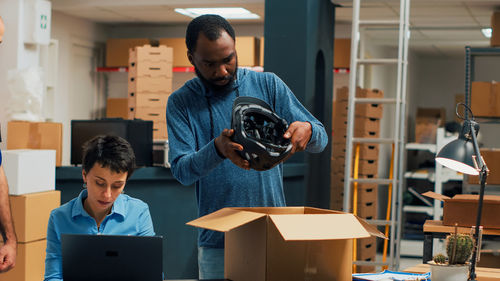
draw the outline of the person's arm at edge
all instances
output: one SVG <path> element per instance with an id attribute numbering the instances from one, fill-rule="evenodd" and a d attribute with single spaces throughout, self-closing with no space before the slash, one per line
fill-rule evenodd
<path id="1" fill-rule="evenodd" d="M 168 99 L 167 112 L 167 125 L 169 140 L 169 160 L 171 167 L 171 171 L 174 177 L 183 185 L 191 185 L 210 172 L 214 168 L 225 159 L 217 152 L 215 145 L 214 139 L 202 147 L 197 152 L 195 149 L 195 136 L 191 133 L 188 119 L 183 113 L 181 104 L 182 100 L 173 95 Z"/>
<path id="2" fill-rule="evenodd" d="M 15 265 L 16 256 L 17 252 L 17 239 L 14 228 L 11 212 L 10 204 L 9 199 L 8 184 L 3 167 L 4 166 L 0 166 L 0 227 L 2 234 L 4 243 L 0 249 L 0 272 L 4 272 L 12 269 Z"/>
<path id="3" fill-rule="evenodd" d="M 47 231 L 47 238 L 46 255 L 45 264 L 44 281 L 63 281 L 62 276 L 62 272 L 61 243 L 58 237 L 54 220 L 54 211 L 52 211 L 49 219 Z"/>
<path id="4" fill-rule="evenodd" d="M 328 143 L 328 137 L 325 129 L 322 123 L 305 108 L 295 96 L 289 88 L 277 75 L 270 73 L 272 77 L 272 88 L 274 88 L 275 96 L 274 105 L 275 103 L 275 109 L 280 116 L 290 122 L 290 127 L 296 126 L 295 122 L 308 122 L 311 127 L 311 135 L 305 148 L 306 152 L 317 153 L 322 152 Z"/>

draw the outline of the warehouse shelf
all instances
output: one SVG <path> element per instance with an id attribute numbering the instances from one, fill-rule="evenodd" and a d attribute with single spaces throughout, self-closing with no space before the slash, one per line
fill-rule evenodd
<path id="1" fill-rule="evenodd" d="M 405 178 L 410 179 L 422 179 L 427 180 L 431 182 L 435 182 L 436 175 L 434 169 L 420 169 L 418 170 L 405 172 Z M 440 182 L 457 181 L 462 181 L 463 179 L 463 175 L 445 167 L 443 167 L 442 172 L 440 176 Z"/>
<path id="2" fill-rule="evenodd" d="M 97 67 L 95 72 L 128 72 L 128 67 Z M 195 71 L 194 67 L 192 66 L 190 67 L 173 67 L 173 72 L 182 73 L 194 73 Z M 262 66 L 252 66 L 254 67 L 246 66 L 240 66 L 240 68 L 244 68 L 252 70 L 258 72 L 263 72 L 264 70 Z"/>
<path id="3" fill-rule="evenodd" d="M 407 143 L 406 145 L 406 149 L 409 150 L 417 150 L 428 151 L 432 153 L 436 153 L 436 144 L 415 143 Z"/>

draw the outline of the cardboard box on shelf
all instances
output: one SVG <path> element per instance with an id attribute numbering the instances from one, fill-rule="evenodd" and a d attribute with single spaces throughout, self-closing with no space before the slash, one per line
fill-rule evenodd
<path id="1" fill-rule="evenodd" d="M 378 172 L 378 160 L 374 159 L 373 160 L 369 159 L 359 159 L 358 169 L 358 173 L 361 174 L 377 174 Z M 335 173 L 344 173 L 345 171 L 345 157 L 340 157 L 332 159 L 332 166 L 331 171 Z M 354 161 L 352 163 L 352 167 L 351 172 L 354 173 Z M 354 159 L 354 155 L 353 158 Z"/>
<path id="2" fill-rule="evenodd" d="M 259 38 L 250 36 L 236 36 L 236 41 L 235 48 L 238 55 L 238 65 L 243 66 L 258 66 L 260 63 L 260 45 Z"/>
<path id="3" fill-rule="evenodd" d="M 106 117 L 109 118 L 120 118 L 127 119 L 128 117 L 128 99 L 126 98 L 109 98 L 107 99 L 106 110 Z"/>
<path id="4" fill-rule="evenodd" d="M 351 39 L 349 38 L 335 38 L 334 41 L 334 60 L 333 62 L 334 68 L 346 68 L 346 69 L 350 68 L 350 59 L 351 43 Z"/>
<path id="5" fill-rule="evenodd" d="M 138 119 L 156 121 L 162 121 L 166 122 L 166 107 L 137 107 L 133 108 L 129 108 L 129 119 Z"/>
<path id="6" fill-rule="evenodd" d="M 136 93 L 147 92 L 151 93 L 162 92 L 172 92 L 172 78 L 160 77 L 149 77 L 139 77 L 137 78 L 133 77 L 129 77 L 128 88 L 128 93 Z"/>
<path id="7" fill-rule="evenodd" d="M 160 45 L 156 47 L 149 45 L 142 45 L 144 46 L 139 46 L 129 49 L 129 67 L 131 66 L 130 63 L 161 63 L 163 62 L 172 64 L 173 60 L 173 48 L 165 45 Z"/>
<path id="8" fill-rule="evenodd" d="M 496 47 L 500 46 L 500 11 L 496 11 L 492 14 L 491 21 L 492 35 L 490 39 L 490 46 L 495 47 Z"/>
<path id="9" fill-rule="evenodd" d="M 129 49 L 138 46 L 142 46 L 150 43 L 150 40 L 145 38 L 130 38 L 126 39 L 108 39 L 106 43 L 106 67 L 127 67 L 129 60 Z"/>
<path id="10" fill-rule="evenodd" d="M 17 251 L 16 264 L 14 268 L 7 272 L 0 274 L 0 281 L 42 281 L 44 278 L 44 274 L 46 250 L 46 239 L 35 241 L 28 243 L 18 243 Z"/>
<path id="11" fill-rule="evenodd" d="M 165 92 L 163 93 L 131 93 L 129 94 L 128 103 L 128 108 L 133 107 L 162 107 L 166 108 L 168 98 L 170 94 L 170 93 Z"/>
<path id="12" fill-rule="evenodd" d="M 15 225 L 18 242 L 29 242 L 46 238 L 48 221 L 52 210 L 60 206 L 60 191 L 55 190 L 53 191 L 41 192 L 22 195 L 10 195 L 9 198 L 11 206 L 13 220 Z"/>
<path id="13" fill-rule="evenodd" d="M 55 172 L 56 168 L 55 163 L 56 150 L 38 150 L 20 149 L 18 150 L 9 150 L 3 151 L 3 166 L 9 185 L 9 194 L 17 195 L 54 190 L 55 188 Z"/>
<path id="14" fill-rule="evenodd" d="M 436 138 L 437 128 L 444 126 L 445 122 L 445 108 L 417 108 L 416 120 L 415 135 L 415 142 L 420 143 L 436 143 Z"/>
<path id="15" fill-rule="evenodd" d="M 472 82 L 471 89 L 471 98 L 470 103 L 472 112 L 474 116 L 481 117 L 500 117 L 500 84 L 494 81 L 490 82 L 477 82 Z"/>
<path id="16" fill-rule="evenodd" d="M 260 37 L 260 52 L 259 65 L 263 67 L 264 65 L 264 37 Z"/>
<path id="17" fill-rule="evenodd" d="M 177 38 L 163 38 L 159 39 L 160 45 L 165 45 L 173 48 L 173 67 L 190 67 L 192 66 L 187 56 L 187 48 L 185 42 L 185 38 L 181 37 Z"/>
<path id="18" fill-rule="evenodd" d="M 358 116 L 378 119 L 382 118 L 383 112 L 383 108 L 382 104 L 378 104 L 374 103 L 372 104 L 356 104 L 356 106 L 355 115 Z M 334 108 L 335 114 L 347 115 L 348 111 L 348 101 L 344 100 L 345 101 L 336 101 L 336 107 Z"/>
<path id="19" fill-rule="evenodd" d="M 496 184 L 494 185 L 500 184 L 500 149 L 496 148 L 481 148 L 480 151 L 481 155 L 486 163 L 490 171 L 488 175 L 486 184 Z M 469 184 L 479 184 L 479 176 L 468 176 L 468 180 Z"/>
<path id="20" fill-rule="evenodd" d="M 487 249 L 483 249 L 481 250 L 480 251 L 480 259 L 477 265 L 479 267 L 496 268 L 500 268 L 500 250 Z"/>
<path id="21" fill-rule="evenodd" d="M 173 78 L 173 69 L 172 62 L 163 61 L 157 62 L 143 61 L 138 62 L 129 62 L 129 71 L 128 76 L 137 78 L 146 77 L 158 77 Z"/>
<path id="22" fill-rule="evenodd" d="M 62 123 L 45 122 L 8 121 L 7 144 L 7 150 L 22 149 L 43 149 L 56 150 L 56 166 L 62 166 Z"/>
<path id="23" fill-rule="evenodd" d="M 360 159 L 372 160 L 376 160 L 378 159 L 379 149 L 379 144 L 372 144 L 366 143 L 368 144 L 360 144 L 360 149 L 359 153 L 360 155 Z M 334 141 L 332 151 L 333 149 L 333 157 L 337 158 L 340 157 L 345 157 L 346 147 L 346 143 L 344 142 L 335 143 Z"/>
<path id="24" fill-rule="evenodd" d="M 445 202 L 444 203 L 443 210 L 443 225 L 454 226 L 456 222 L 460 226 L 466 226 L 468 227 L 476 225 L 477 210 L 479 195 L 465 194 L 457 194 L 452 198 L 430 191 L 423 194 L 422 195 Z M 494 195 L 484 195 L 483 207 L 481 225 L 485 228 L 489 228 L 500 229 L 500 216 L 497 215 L 500 213 L 500 196 Z"/>
<path id="25" fill-rule="evenodd" d="M 384 94 L 382 90 L 376 89 L 369 89 L 357 87 L 356 90 L 356 97 L 361 98 L 383 98 Z M 340 87 L 342 88 L 338 88 L 335 96 L 335 100 L 340 101 L 347 101 L 349 96 L 349 94 L 348 87 Z"/>
<path id="26" fill-rule="evenodd" d="M 225 208 L 187 223 L 193 226 L 218 231 L 225 232 L 225 278 L 241 281 L 253 281 L 257 280 L 274 281 L 286 280 L 290 281 L 311 279 L 318 280 L 327 280 L 348 281 L 352 280 L 352 262 L 353 238 L 363 238 L 372 236 L 385 237 L 376 228 L 365 221 L 351 214 L 327 210 L 305 207 L 284 207 L 280 208 Z"/>
<path id="27" fill-rule="evenodd" d="M 168 138 L 168 134 L 166 121 L 157 121 L 153 123 L 153 139 L 156 140 L 167 140 Z"/>

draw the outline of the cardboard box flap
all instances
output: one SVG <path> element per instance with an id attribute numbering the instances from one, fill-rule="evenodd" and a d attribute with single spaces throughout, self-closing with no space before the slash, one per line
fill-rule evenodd
<path id="1" fill-rule="evenodd" d="M 479 199 L 479 195 L 469 194 L 457 194 L 451 199 L 454 201 L 466 202 L 469 201 L 478 201 Z M 486 203 L 500 204 L 500 196 L 496 195 L 484 195 L 483 202 Z"/>
<path id="2" fill-rule="evenodd" d="M 388 239 L 383 233 L 378 230 L 376 226 L 369 223 L 365 220 L 361 218 L 356 216 L 356 217 L 361 225 L 365 228 L 368 233 L 372 236 L 378 237 L 384 239 Z"/>
<path id="3" fill-rule="evenodd" d="M 268 215 L 282 236 L 285 241 L 323 240 L 332 240 L 370 237 L 370 234 L 356 218 L 353 214 L 306 214 L 302 215 Z"/>
<path id="4" fill-rule="evenodd" d="M 224 208 L 217 211 L 204 216 L 194 220 L 185 224 L 197 227 L 216 231 L 225 232 L 229 231 L 235 228 L 247 223 L 258 219 L 262 217 L 266 216 L 266 214 L 254 212 L 244 211 L 231 208 Z"/>
<path id="5" fill-rule="evenodd" d="M 428 197 L 442 201 L 444 201 L 448 199 L 450 199 L 450 197 L 440 194 L 430 191 L 424 193 L 421 195 Z"/>

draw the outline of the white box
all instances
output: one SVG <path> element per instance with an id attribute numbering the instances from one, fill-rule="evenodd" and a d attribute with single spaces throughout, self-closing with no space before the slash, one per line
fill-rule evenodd
<path id="1" fill-rule="evenodd" d="M 2 151 L 3 156 L 3 160 L 2 164 L 8 181 L 9 189 L 9 194 L 14 195 L 20 195 L 30 193 L 55 190 L 55 172 L 56 150 L 40 150 L 20 149 L 18 150 L 10 150 Z"/>

